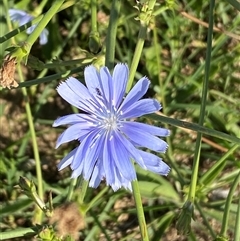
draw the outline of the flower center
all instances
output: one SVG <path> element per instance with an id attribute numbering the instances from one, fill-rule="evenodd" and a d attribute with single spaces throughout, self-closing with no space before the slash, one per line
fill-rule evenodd
<path id="1" fill-rule="evenodd" d="M 105 128 L 109 131 L 117 129 L 117 123 L 118 123 L 116 115 L 112 113 L 109 113 L 108 117 L 104 119 L 104 124 Z"/>

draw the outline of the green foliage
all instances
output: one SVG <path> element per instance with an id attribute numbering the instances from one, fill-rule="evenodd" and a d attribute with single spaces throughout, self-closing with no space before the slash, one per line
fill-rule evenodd
<path id="1" fill-rule="evenodd" d="M 239 2 L 234 0 L 216 2 L 214 10 L 214 26 L 219 27 L 213 31 L 209 80 L 205 114 L 201 112 L 203 83 L 206 76 L 205 66 L 210 62 L 206 60 L 207 30 L 203 23 L 208 23 L 209 11 L 209 1 L 168 1 L 155 4 L 153 14 L 149 14 L 148 4 L 152 1 L 121 1 L 120 13 L 117 30 L 115 62 L 126 62 L 130 67 L 139 38 L 139 29 L 145 27 L 143 23 L 146 18 L 149 23 L 146 28 L 143 50 L 139 52 L 140 60 L 136 64 L 138 70 L 134 74 L 135 80 L 147 75 L 151 82 L 151 88 L 145 97 L 155 97 L 161 102 L 163 115 L 149 115 L 143 120 L 149 124 L 169 127 L 171 134 L 167 141 L 170 147 L 162 159 L 171 166 L 170 175 L 164 177 L 136 168 L 150 240 L 198 240 L 202 239 L 217 240 L 240 240 L 238 228 L 240 213 L 239 191 L 240 151 L 240 124 L 239 120 L 240 82 Z M 97 19 L 93 17 L 91 3 L 96 1 L 65 1 L 50 20 L 46 27 L 49 31 L 48 43 L 42 47 L 37 39 L 29 51 L 26 41 L 28 36 L 25 31 L 31 25 L 40 22 L 41 14 L 47 12 L 52 6 L 52 1 L 41 0 L 37 1 L 22 0 L 16 1 L 5 1 L 0 1 L 0 10 L 6 17 L 0 16 L 0 55 L 1 59 L 12 51 L 19 61 L 15 77 L 19 84 L 17 89 L 0 89 L 0 219 L 1 231 L 0 240 L 32 240 L 36 237 L 40 240 L 64 241 L 81 240 L 139 240 L 139 234 L 136 209 L 132 195 L 123 189 L 115 193 L 106 187 L 104 181 L 97 190 L 88 188 L 78 181 L 69 181 L 70 171 L 66 170 L 58 172 L 56 166 L 60 159 L 73 148 L 74 144 L 67 145 L 56 151 L 54 148 L 57 137 L 61 130 L 51 128 L 52 123 L 57 117 L 75 112 L 57 96 L 55 89 L 61 80 L 73 75 L 84 81 L 83 74 L 84 67 L 92 63 L 98 67 L 103 65 L 105 61 L 107 31 L 112 1 L 97 1 Z M 13 7 L 27 11 L 36 17 L 33 22 L 21 27 L 11 22 L 7 13 L 8 9 Z M 195 197 L 190 201 L 188 195 L 192 183 L 193 161 L 196 150 L 196 134 L 202 134 Z M 199 117 L 202 113 L 205 117 L 203 126 L 199 125 Z M 19 182 L 20 175 L 24 177 L 25 183 Z M 97 30 L 91 26 L 97 21 Z M 178 226 L 179 234 L 173 235 Z M 65 227 L 69 232 L 61 233 Z"/>

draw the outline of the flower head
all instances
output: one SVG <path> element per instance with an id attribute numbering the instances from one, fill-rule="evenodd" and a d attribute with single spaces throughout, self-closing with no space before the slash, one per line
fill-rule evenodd
<path id="1" fill-rule="evenodd" d="M 158 156 L 142 150 L 140 148 L 147 148 L 156 152 L 165 152 L 167 148 L 167 143 L 158 137 L 164 137 L 169 135 L 169 130 L 133 121 L 130 121 L 134 118 L 157 111 L 161 108 L 159 102 L 153 99 L 140 99 L 146 92 L 149 86 L 150 82 L 146 77 L 141 78 L 124 99 L 126 89 L 129 71 L 127 65 L 123 64 L 117 64 L 114 69 L 112 77 L 107 67 L 102 67 L 99 72 L 92 65 L 85 68 L 84 75 L 87 88 L 72 76 L 58 86 L 57 90 L 61 97 L 74 106 L 85 112 L 78 114 L 72 114 L 61 117 L 54 122 L 53 126 L 66 125 L 71 125 L 58 137 L 56 148 L 62 144 L 74 140 L 78 140 L 81 144 L 69 153 L 58 165 L 59 171 L 69 165 L 73 171 L 71 176 L 75 178 L 82 174 L 84 179 L 89 181 L 90 187 L 97 187 L 104 178 L 114 191 L 122 187 L 131 190 L 131 181 L 136 180 L 136 173 L 132 161 L 134 161 L 143 168 L 162 175 L 167 175 L 170 169 Z"/>
<path id="2" fill-rule="evenodd" d="M 9 9 L 9 14 L 12 21 L 19 22 L 20 27 L 21 26 L 25 24 L 33 19 L 33 16 L 30 15 L 24 11 L 15 9 Z M 47 29 L 44 29 L 41 34 L 40 37 L 40 44 L 43 45 L 47 43 L 48 39 L 48 35 L 49 33 Z M 31 34 L 33 32 L 37 25 L 33 25 L 26 30 L 27 34 Z"/>

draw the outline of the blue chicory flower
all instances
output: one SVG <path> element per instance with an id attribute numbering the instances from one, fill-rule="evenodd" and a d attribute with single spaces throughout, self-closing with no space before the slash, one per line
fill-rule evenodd
<path id="1" fill-rule="evenodd" d="M 19 23 L 20 27 L 21 26 L 25 24 L 30 21 L 32 21 L 33 17 L 24 11 L 15 9 L 9 9 L 9 14 L 12 21 L 20 22 Z M 41 45 L 45 45 L 48 41 L 48 35 L 49 33 L 47 29 L 44 29 L 40 35 L 40 43 Z M 31 34 L 33 32 L 37 25 L 35 24 L 28 28 L 26 31 L 27 34 Z"/>
<path id="2" fill-rule="evenodd" d="M 104 178 L 106 180 L 106 184 L 111 186 L 114 191 L 122 187 L 131 190 L 131 181 L 136 180 L 136 173 L 132 162 L 133 160 L 144 169 L 163 175 L 167 175 L 170 170 L 169 166 L 163 162 L 161 158 L 146 151 L 141 150 L 141 148 L 147 148 L 156 152 L 164 153 L 168 146 L 166 142 L 159 138 L 167 136 L 170 134 L 169 130 L 133 121 L 134 118 L 157 111 L 162 108 L 158 101 L 154 99 L 140 99 L 146 92 L 149 86 L 150 82 L 146 77 L 141 78 L 124 99 L 127 83 L 129 70 L 127 64 L 117 64 L 114 69 L 112 77 L 107 67 L 102 67 L 99 72 L 92 65 L 85 68 L 84 75 L 87 88 L 75 78 L 71 77 L 59 85 L 57 90 L 61 97 L 71 104 L 84 112 L 79 114 L 72 114 L 61 117 L 54 122 L 53 126 L 70 125 L 58 138 L 56 148 L 62 144 L 74 140 L 78 140 L 81 144 L 70 152 L 58 165 L 58 169 L 61 170 L 70 165 L 72 171 L 72 178 L 76 178 L 82 174 L 84 179 L 89 181 L 89 186 L 96 188 Z"/>

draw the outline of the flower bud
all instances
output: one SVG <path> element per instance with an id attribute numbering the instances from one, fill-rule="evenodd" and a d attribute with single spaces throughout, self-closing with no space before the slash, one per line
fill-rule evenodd
<path id="1" fill-rule="evenodd" d="M 95 54 L 98 53 L 101 47 L 101 41 L 100 43 L 99 33 L 97 32 L 92 32 L 90 33 L 89 42 L 89 48 L 91 52 Z"/>
<path id="2" fill-rule="evenodd" d="M 194 220 L 194 206 L 192 202 L 188 201 L 186 201 L 179 216 L 177 223 L 177 229 L 180 234 L 188 235 L 191 230 L 191 221 L 192 217 Z"/>

